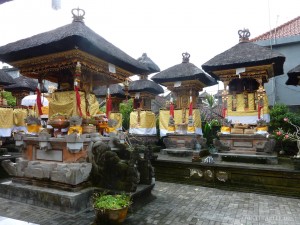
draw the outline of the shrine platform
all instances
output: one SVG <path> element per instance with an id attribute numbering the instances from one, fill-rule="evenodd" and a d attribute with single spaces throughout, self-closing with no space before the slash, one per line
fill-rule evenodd
<path id="1" fill-rule="evenodd" d="M 79 190 L 69 190 L 69 191 L 52 187 L 43 186 L 34 184 L 28 184 L 25 182 L 21 182 L 13 178 L 13 179 L 0 180 L 0 197 L 12 200 L 53 210 L 66 213 L 74 214 L 85 210 L 91 207 L 91 197 L 94 192 L 118 192 L 120 191 L 107 190 L 95 187 L 86 187 Z M 141 196 L 145 197 L 150 194 L 155 185 L 155 180 L 151 184 L 147 185 L 143 184 L 139 184 L 135 192 L 129 192 L 133 199 L 138 198 Z"/>
<path id="2" fill-rule="evenodd" d="M 156 180 L 160 181 L 178 183 L 190 184 L 209 187 L 213 187 L 221 189 L 264 193 L 288 196 L 300 197 L 300 185 L 299 181 L 300 177 L 300 170 L 295 170 L 290 158 L 278 158 L 278 164 L 256 163 L 250 162 L 246 163 L 245 161 L 235 162 L 220 160 L 220 158 L 215 155 L 213 164 L 207 164 L 200 162 L 192 162 L 192 156 L 179 157 L 166 154 L 158 153 L 158 159 L 152 162 L 153 167 L 154 165 L 156 176 Z"/>

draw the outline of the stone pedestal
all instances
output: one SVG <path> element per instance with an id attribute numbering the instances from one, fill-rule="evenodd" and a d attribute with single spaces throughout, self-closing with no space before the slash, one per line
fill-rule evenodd
<path id="1" fill-rule="evenodd" d="M 201 148 L 205 148 L 206 146 L 206 141 L 201 135 L 195 134 L 186 134 L 168 133 L 166 137 L 164 137 L 163 141 L 167 149 L 163 149 L 162 152 L 164 154 L 168 154 L 182 156 L 192 155 L 193 153 L 196 149 L 196 145 L 198 142 L 201 146 Z"/>
<path id="2" fill-rule="evenodd" d="M 278 162 L 277 155 L 274 151 L 275 144 L 275 140 L 269 139 L 264 135 L 256 134 L 219 134 L 219 140 L 214 140 L 214 145 L 222 159 L 223 160 L 228 160 L 238 162 L 251 162 L 273 164 L 277 164 Z"/>

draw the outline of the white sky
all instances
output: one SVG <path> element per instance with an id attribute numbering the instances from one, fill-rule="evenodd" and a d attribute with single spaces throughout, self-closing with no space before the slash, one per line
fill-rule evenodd
<path id="1" fill-rule="evenodd" d="M 238 43 L 238 30 L 245 28 L 249 29 L 253 38 L 298 16 L 299 16 L 300 0 L 253 0 L 249 1 L 239 0 L 139 0 L 61 0 L 61 9 L 56 11 L 51 8 L 51 0 L 13 0 L 13 1 L 0 5 L 0 46 L 43 32 L 48 31 L 72 22 L 71 9 L 79 7 L 86 11 L 85 24 L 104 38 L 134 58 L 140 57 L 144 52 L 163 70 L 182 62 L 182 52 L 187 52 L 191 54 L 190 62 L 201 68 L 201 65 L 213 57 Z M 208 92 L 216 91 L 217 87 L 207 88 Z"/>

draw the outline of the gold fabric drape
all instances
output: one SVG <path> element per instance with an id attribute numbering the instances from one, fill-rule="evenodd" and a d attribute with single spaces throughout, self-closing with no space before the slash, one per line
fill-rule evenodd
<path id="1" fill-rule="evenodd" d="M 79 113 L 77 107 L 75 92 L 73 91 L 67 91 L 63 92 L 55 92 L 52 94 L 52 98 L 49 99 L 49 119 L 53 114 L 58 113 L 64 114 L 70 117 L 71 116 L 79 115 Z M 89 94 L 86 99 L 86 93 L 82 92 L 79 92 L 81 100 L 81 110 L 84 118 L 88 117 L 87 116 L 86 100 L 87 100 L 89 106 L 88 109 L 90 116 L 95 116 L 97 113 L 99 109 L 99 104 L 94 94 Z"/>
<path id="2" fill-rule="evenodd" d="M 0 108 L 0 128 L 12 128 L 14 124 L 13 121 L 14 121 L 13 118 L 13 109 L 11 108 Z"/>
<path id="3" fill-rule="evenodd" d="M 160 129 L 163 129 L 168 130 L 168 123 L 170 116 L 170 111 L 168 110 L 160 110 L 159 115 L 159 125 Z M 201 128 L 201 121 L 200 110 L 198 109 L 193 109 L 193 117 L 194 127 L 199 128 Z M 176 109 L 178 110 L 174 110 L 174 117 L 175 125 L 181 123 L 182 123 L 182 116 L 183 114 L 181 109 Z M 186 124 L 188 121 L 188 109 L 185 110 L 187 110 L 186 115 Z"/>
<path id="4" fill-rule="evenodd" d="M 140 111 L 140 121 L 138 124 L 138 112 L 136 111 L 130 113 L 130 128 L 151 128 L 156 127 L 156 118 L 154 113 L 150 111 Z"/>
<path id="5" fill-rule="evenodd" d="M 109 118 L 117 121 L 117 122 L 116 126 L 112 127 L 116 130 L 120 128 L 122 128 L 122 114 L 120 113 L 110 113 L 110 114 Z"/>
<path id="6" fill-rule="evenodd" d="M 227 112 L 228 116 L 251 116 L 258 115 L 258 111 L 254 109 L 255 100 L 254 99 L 254 93 L 248 93 L 248 102 L 249 106 L 248 110 L 245 110 L 244 105 L 244 99 L 243 94 L 236 94 L 237 104 L 237 111 L 232 111 L 232 95 L 228 95 L 228 99 Z M 266 94 L 264 97 L 264 103 L 263 114 L 269 114 L 268 99 Z"/>
<path id="7" fill-rule="evenodd" d="M 14 125 L 17 126 L 26 126 L 25 120 L 28 115 L 28 111 L 27 109 L 23 109 L 19 108 L 21 109 L 14 109 L 13 112 L 13 117 Z"/>

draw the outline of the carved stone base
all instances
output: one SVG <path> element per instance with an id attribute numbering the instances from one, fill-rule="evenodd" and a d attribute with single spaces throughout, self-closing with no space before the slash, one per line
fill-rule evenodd
<path id="1" fill-rule="evenodd" d="M 46 180 L 68 184 L 73 185 L 77 185 L 86 181 L 87 181 L 92 168 L 92 164 L 84 162 L 85 163 L 58 163 L 54 162 L 32 161 L 24 160 L 20 158 L 14 163 L 9 160 L 5 160 L 1 163 L 3 167 L 10 176 L 16 177 L 20 177 L 37 179 Z"/>
<path id="2" fill-rule="evenodd" d="M 37 206 L 59 211 L 67 213 L 76 213 L 84 210 L 90 207 L 90 198 L 95 188 L 86 188 L 78 192 L 69 192 L 63 191 L 56 189 L 25 184 L 23 183 L 18 183 L 10 181 L 0 183 L 0 197 L 9 199 Z"/>

